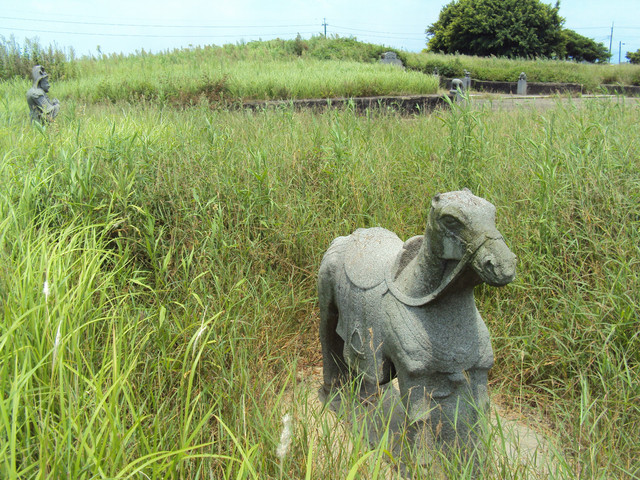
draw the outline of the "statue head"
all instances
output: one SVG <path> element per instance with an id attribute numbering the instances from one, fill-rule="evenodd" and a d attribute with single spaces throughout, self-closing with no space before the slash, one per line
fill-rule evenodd
<path id="1" fill-rule="evenodd" d="M 510 250 L 495 225 L 496 209 L 494 205 L 482 198 L 475 196 L 468 188 L 458 191 L 445 193 L 434 196 L 429 214 L 427 230 L 425 236 L 432 253 L 443 260 L 468 261 L 470 266 L 479 276 L 482 281 L 493 286 L 501 286 L 511 282 L 515 278 L 517 258 Z"/>
<path id="2" fill-rule="evenodd" d="M 40 82 L 40 87 L 46 94 L 49 90 L 50 86 L 48 79 L 48 77 L 44 77 Z"/>
<path id="3" fill-rule="evenodd" d="M 464 85 L 461 79 L 455 78 L 452 81 L 450 92 L 452 94 L 456 94 L 458 90 L 459 91 L 463 91 L 464 89 Z"/>
<path id="4" fill-rule="evenodd" d="M 44 67 L 40 65 L 33 66 L 32 72 L 33 86 L 36 88 L 42 88 L 46 93 L 49 90 L 48 75 L 45 71 Z"/>

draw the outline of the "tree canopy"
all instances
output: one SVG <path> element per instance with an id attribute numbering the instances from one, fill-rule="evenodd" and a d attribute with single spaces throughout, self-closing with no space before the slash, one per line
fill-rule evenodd
<path id="1" fill-rule="evenodd" d="M 565 53 L 562 24 L 564 20 L 559 14 L 559 1 L 553 6 L 543 3 L 539 0 L 454 0 L 442 8 L 438 20 L 425 31 L 429 34 L 428 50 L 446 53 L 458 53 L 483 56 L 527 57 L 532 56 L 555 57 L 564 57 Z"/>
<path id="2" fill-rule="evenodd" d="M 624 56 L 633 64 L 640 64 L 640 49 L 639 49 L 635 52 L 629 52 Z"/>
<path id="3" fill-rule="evenodd" d="M 563 30 L 565 50 L 565 54 L 560 57 L 574 60 L 580 62 L 584 61 L 592 63 L 609 61 L 610 56 L 607 48 L 603 43 L 599 43 L 592 39 L 581 35 L 572 30 L 566 29 Z"/>

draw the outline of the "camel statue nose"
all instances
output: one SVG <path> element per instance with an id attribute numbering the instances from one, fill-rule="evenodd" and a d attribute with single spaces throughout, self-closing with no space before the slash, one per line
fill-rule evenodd
<path id="1" fill-rule="evenodd" d="M 494 276 L 496 275 L 495 262 L 495 258 L 491 255 L 486 258 L 483 265 L 483 270 Z"/>
<path id="2" fill-rule="evenodd" d="M 479 258 L 478 273 L 485 282 L 493 286 L 502 286 L 507 284 L 514 280 L 516 273 L 516 267 L 517 259 L 502 240 L 495 240 L 488 243 Z"/>

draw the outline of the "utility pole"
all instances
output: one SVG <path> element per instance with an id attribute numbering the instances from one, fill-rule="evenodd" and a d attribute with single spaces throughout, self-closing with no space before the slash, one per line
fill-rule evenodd
<path id="1" fill-rule="evenodd" d="M 610 38 L 609 55 L 610 61 L 611 63 L 612 51 L 612 42 L 613 36 L 614 24 L 612 21 L 611 34 Z"/>
<path id="2" fill-rule="evenodd" d="M 619 65 L 621 62 L 621 49 L 622 45 L 624 45 L 626 44 L 620 41 L 619 44 Z"/>
<path id="3" fill-rule="evenodd" d="M 322 24 L 324 28 L 324 36 L 326 39 L 327 33 L 327 27 L 326 18 L 323 18 L 323 24 Z"/>

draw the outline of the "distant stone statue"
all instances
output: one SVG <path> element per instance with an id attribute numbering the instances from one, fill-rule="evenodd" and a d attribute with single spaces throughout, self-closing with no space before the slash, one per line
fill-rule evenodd
<path id="1" fill-rule="evenodd" d="M 380 61 L 382 63 L 396 65 L 402 67 L 403 67 L 403 63 L 398 57 L 396 53 L 392 51 L 388 51 L 388 52 L 383 53 L 381 58 Z"/>
<path id="2" fill-rule="evenodd" d="M 56 99 L 50 100 L 47 94 L 49 90 L 50 86 L 48 79 L 48 75 L 42 66 L 36 64 L 32 70 L 33 85 L 27 92 L 27 100 L 30 110 L 31 121 L 35 120 L 41 123 L 52 121 L 58 114 L 60 107 L 59 101 Z"/>
<path id="3" fill-rule="evenodd" d="M 465 69 L 464 72 L 464 77 L 462 81 L 463 81 L 464 91 L 467 91 L 471 89 L 471 72 Z"/>
<path id="4" fill-rule="evenodd" d="M 453 78 L 451 84 L 451 88 L 449 93 L 458 101 L 462 101 L 464 98 L 464 94 L 465 90 L 463 81 L 457 78 Z"/>
<path id="5" fill-rule="evenodd" d="M 519 76 L 519 77 L 517 85 L 517 95 L 526 95 L 527 93 L 527 77 L 526 75 L 523 71 Z"/>
<path id="6" fill-rule="evenodd" d="M 478 412 L 489 407 L 487 375 L 494 362 L 489 333 L 476 307 L 473 290 L 475 286 L 484 282 L 493 286 L 504 286 L 515 278 L 516 257 L 509 249 L 495 225 L 495 206 L 466 189 L 437 195 L 432 200 L 425 233 L 403 242 L 393 233 L 383 228 L 359 229 L 349 236 L 335 238 L 322 259 L 318 276 L 318 292 L 321 319 L 320 338 L 322 344 L 324 391 L 329 393 L 356 375 L 363 375 L 364 392 L 374 392 L 397 376 L 401 395 L 411 427 L 410 434 L 416 444 L 438 448 L 467 447 L 477 439 L 475 428 L 478 421 Z"/>

